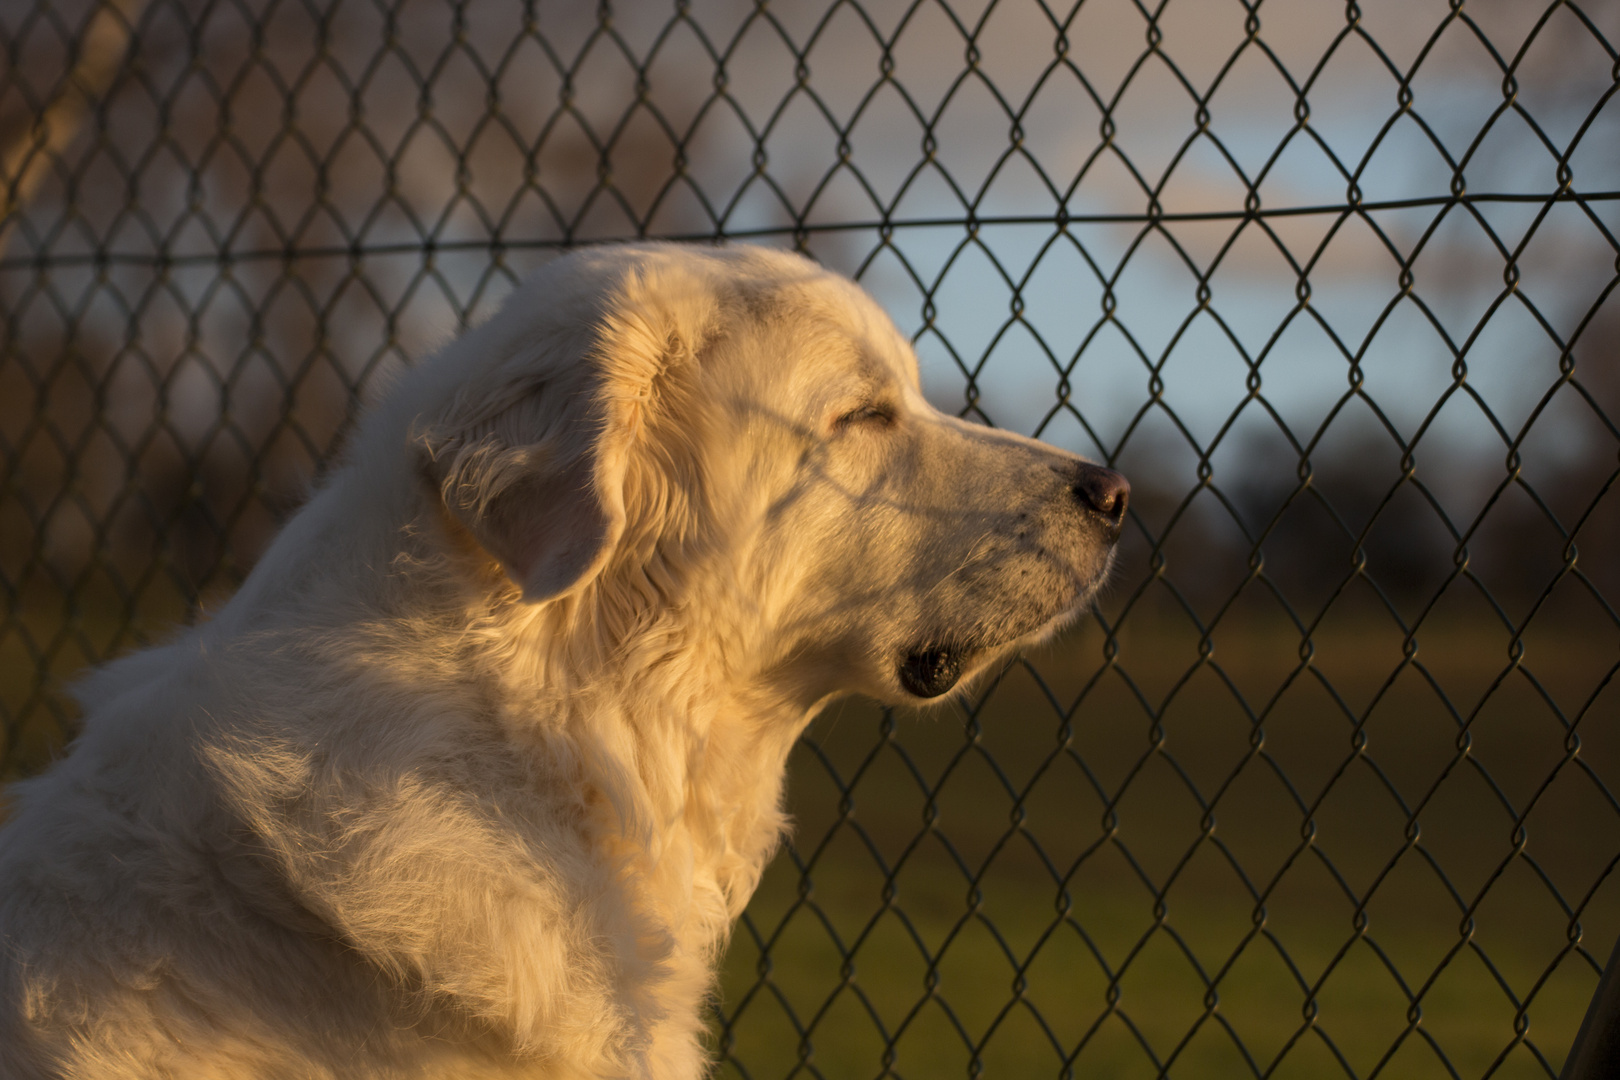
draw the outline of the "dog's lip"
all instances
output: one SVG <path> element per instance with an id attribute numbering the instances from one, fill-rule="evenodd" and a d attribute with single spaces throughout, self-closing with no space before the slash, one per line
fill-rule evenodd
<path id="1" fill-rule="evenodd" d="M 939 697 L 949 692 L 958 684 L 967 665 L 969 650 L 957 645 L 937 643 L 914 647 L 903 655 L 896 669 L 897 678 L 903 688 L 914 696 L 925 700 Z"/>
<path id="2" fill-rule="evenodd" d="M 1101 567 L 1091 574 L 1081 574 L 1053 559 L 1054 564 L 1071 577 L 1073 595 L 1069 603 L 1051 608 L 1024 632 L 975 640 L 972 631 L 965 636 L 958 631 L 921 635 L 900 653 L 893 666 L 894 678 L 909 695 L 924 700 L 931 700 L 947 694 L 994 656 L 1041 642 L 1076 622 L 1088 611 L 1107 580 L 1117 552 L 1117 545 L 1110 540 Z"/>
<path id="3" fill-rule="evenodd" d="M 989 641 L 974 643 L 944 635 L 922 638 L 901 653 L 894 667 L 895 677 L 905 691 L 916 698 L 930 700 L 947 694 L 978 669 L 986 659 L 1013 649 L 1038 643 L 1077 621 L 1090 607 L 1098 587 L 1094 585 L 1083 590 L 1073 603 L 1053 613 L 1028 630 L 999 643 Z"/>

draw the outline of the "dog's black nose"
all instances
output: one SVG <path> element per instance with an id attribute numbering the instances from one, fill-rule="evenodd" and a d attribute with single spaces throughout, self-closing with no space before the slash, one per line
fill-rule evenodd
<path id="1" fill-rule="evenodd" d="M 1071 477 L 1070 490 L 1082 507 L 1100 517 L 1112 536 L 1117 536 L 1122 526 L 1128 503 L 1131 486 L 1123 475 L 1110 469 L 1082 462 Z"/>

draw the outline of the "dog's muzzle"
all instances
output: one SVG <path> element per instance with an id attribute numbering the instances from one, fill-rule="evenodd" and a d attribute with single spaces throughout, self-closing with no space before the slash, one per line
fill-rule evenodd
<path id="1" fill-rule="evenodd" d="M 1073 529 L 1076 523 L 1072 515 L 1077 509 L 1081 533 L 1070 541 L 1078 550 L 1093 552 L 1077 559 L 1096 564 L 1088 570 L 1076 570 L 1078 591 L 1066 601 L 1072 609 L 1094 592 L 1110 561 L 1110 551 L 1120 537 L 1129 501 L 1130 484 L 1119 472 L 1087 462 L 1074 460 L 1050 466 L 1064 486 L 1044 496 L 1069 504 L 1060 516 L 1063 529 Z M 939 637 L 929 634 L 900 657 L 894 674 L 905 691 L 919 699 L 937 698 L 953 690 L 982 648 L 964 643 L 975 639 L 970 629 L 967 638 L 957 638 L 953 645 L 949 630 Z M 1063 599 L 1045 595 L 1028 606 L 1032 609 L 1026 630 L 1031 632 L 1063 614 Z"/>

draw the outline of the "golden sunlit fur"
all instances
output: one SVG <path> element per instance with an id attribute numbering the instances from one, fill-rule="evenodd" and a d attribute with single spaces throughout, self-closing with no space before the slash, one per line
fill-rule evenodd
<path id="1" fill-rule="evenodd" d="M 1080 610 L 1105 574 L 1125 497 L 1123 480 L 1058 450 L 941 415 L 922 399 L 910 346 L 858 288 L 794 255 L 648 245 L 588 250 L 551 263 L 489 320 L 401 379 L 363 421 L 346 461 L 284 530 L 230 604 L 170 644 L 113 662 L 80 687 L 86 727 L 66 760 L 15 790 L 14 813 L 0 836 L 0 1077 L 19 1078 L 700 1077 L 705 1009 L 716 959 L 781 835 L 784 759 L 805 724 L 831 696 L 859 690 L 896 703 L 934 697 Z"/>

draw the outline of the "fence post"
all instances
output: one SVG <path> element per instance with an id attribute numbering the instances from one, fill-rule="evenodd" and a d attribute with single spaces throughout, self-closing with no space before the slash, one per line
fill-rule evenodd
<path id="1" fill-rule="evenodd" d="M 1620 1076 L 1620 941 L 1616 942 L 1560 1075 L 1560 1080 L 1611 1080 Z"/>

